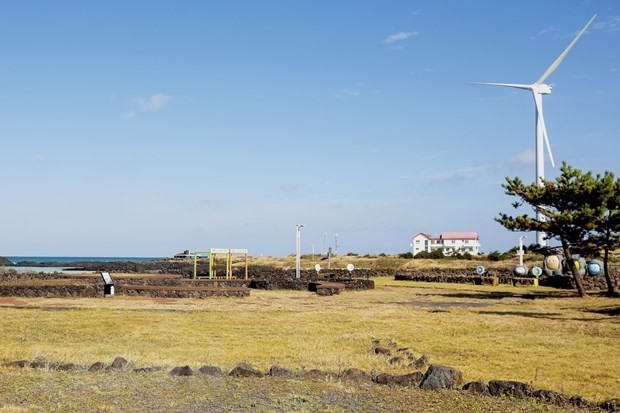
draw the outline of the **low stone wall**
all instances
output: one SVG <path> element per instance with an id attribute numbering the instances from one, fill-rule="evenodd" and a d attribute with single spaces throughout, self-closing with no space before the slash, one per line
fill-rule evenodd
<path id="1" fill-rule="evenodd" d="M 475 268 L 467 269 L 448 269 L 430 268 L 421 270 L 400 270 L 395 275 L 395 280 L 430 282 L 458 283 L 469 284 L 490 284 L 491 276 L 496 276 L 501 284 L 511 284 L 514 278 L 511 273 L 512 269 L 497 269 L 487 272 L 484 276 L 480 276 L 475 273 Z M 539 278 L 539 285 L 544 286 L 562 289 L 576 289 L 575 282 L 571 275 L 546 276 L 544 275 Z M 591 276 L 587 275 L 583 277 L 585 289 L 589 291 L 607 291 L 607 284 L 604 276 Z M 620 284 L 620 268 L 617 266 L 613 266 L 609 269 L 617 289 Z M 518 278 L 518 284 L 533 284 L 533 277 L 526 277 L 527 278 Z M 532 282 L 527 282 L 528 278 L 532 278 Z"/>
<path id="2" fill-rule="evenodd" d="M 5 297 L 44 297 L 48 298 L 63 297 L 104 297 L 103 285 L 86 284 L 70 285 L 71 284 L 63 285 L 6 285 L 0 284 L 0 296 Z"/>
<path id="3" fill-rule="evenodd" d="M 210 297 L 245 297 L 250 295 L 250 289 L 241 287 L 239 288 L 203 288 L 181 287 L 177 288 L 166 286 L 161 287 L 157 286 L 136 286 L 126 285 L 119 287 L 118 292 L 121 295 L 130 297 L 135 296 L 157 298 L 185 298 L 202 299 Z"/>
<path id="4" fill-rule="evenodd" d="M 539 281 L 539 285 L 552 287 L 562 289 L 576 289 L 574 278 L 570 275 L 555 275 L 553 276 L 542 276 Z M 584 288 L 588 291 L 607 291 L 607 284 L 605 276 L 591 276 L 587 275 L 583 277 L 582 276 Z M 612 278 L 615 282 L 616 290 L 620 285 L 620 277 L 617 275 L 612 275 Z M 611 275 L 615 272 L 610 271 Z"/>

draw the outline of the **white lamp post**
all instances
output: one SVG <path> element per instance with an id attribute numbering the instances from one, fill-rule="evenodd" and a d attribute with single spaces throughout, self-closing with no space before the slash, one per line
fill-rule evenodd
<path id="1" fill-rule="evenodd" d="M 296 278 L 299 279 L 300 277 L 300 229 L 305 225 L 297 224 L 296 227 Z"/>

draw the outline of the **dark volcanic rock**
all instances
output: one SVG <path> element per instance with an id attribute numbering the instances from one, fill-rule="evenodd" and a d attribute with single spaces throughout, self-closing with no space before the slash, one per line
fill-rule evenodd
<path id="1" fill-rule="evenodd" d="M 73 363 L 63 363 L 65 364 L 60 364 L 57 368 L 57 370 L 62 371 L 68 371 L 79 370 L 81 367 Z"/>
<path id="2" fill-rule="evenodd" d="M 419 386 L 420 382 L 422 381 L 423 375 L 421 372 L 414 372 L 414 373 L 396 376 L 384 373 L 377 375 L 374 381 L 378 384 L 390 385 L 395 386 L 406 386 L 415 387 Z"/>
<path id="3" fill-rule="evenodd" d="M 196 373 L 192 370 L 190 366 L 180 366 L 173 368 L 169 373 L 170 375 L 177 376 L 192 376 Z"/>
<path id="4" fill-rule="evenodd" d="M 20 360 L 11 362 L 4 363 L 5 368 L 6 367 L 12 367 L 23 368 L 30 365 L 30 361 L 28 360 Z"/>
<path id="5" fill-rule="evenodd" d="M 221 368 L 217 366 L 206 365 L 201 367 L 197 370 L 202 374 L 208 376 L 222 376 L 223 374 Z"/>
<path id="6" fill-rule="evenodd" d="M 341 376 L 341 379 L 346 381 L 358 383 L 371 383 L 372 379 L 370 375 L 359 369 L 355 368 L 351 368 L 344 371 Z"/>
<path id="7" fill-rule="evenodd" d="M 95 362 L 89 367 L 88 371 L 91 372 L 101 371 L 105 369 L 105 364 L 101 362 Z"/>
<path id="8" fill-rule="evenodd" d="M 263 373 L 255 369 L 246 363 L 240 363 L 231 371 L 230 375 L 236 377 L 263 377 L 264 375 Z"/>
<path id="9" fill-rule="evenodd" d="M 139 368 L 134 369 L 134 372 L 137 373 L 150 373 L 157 372 L 163 370 L 163 367 L 159 366 L 153 366 L 149 367 Z"/>
<path id="10" fill-rule="evenodd" d="M 37 358 L 31 362 L 29 366 L 32 368 L 39 369 L 43 369 L 47 367 L 47 363 L 44 359 L 40 358 Z"/>
<path id="11" fill-rule="evenodd" d="M 393 357 L 387 362 L 392 365 L 397 364 L 403 361 L 403 358 L 399 356 L 395 357 Z"/>
<path id="12" fill-rule="evenodd" d="M 428 364 L 429 360 L 427 356 L 426 355 L 422 355 L 419 359 L 412 363 L 412 366 L 420 370 L 422 369 Z"/>
<path id="13" fill-rule="evenodd" d="M 561 393 L 556 392 L 551 390 L 546 390 L 542 389 L 533 392 L 533 396 L 551 404 L 562 405 L 568 403 L 568 398 Z"/>
<path id="14" fill-rule="evenodd" d="M 617 399 L 613 399 L 602 402 L 599 406 L 602 409 L 606 410 L 610 412 L 620 412 L 620 398 L 615 398 Z"/>
<path id="15" fill-rule="evenodd" d="M 374 348 L 374 354 L 390 355 L 391 353 L 392 352 L 388 349 L 383 347 L 378 347 Z"/>
<path id="16" fill-rule="evenodd" d="M 302 378 L 306 379 L 323 380 L 330 379 L 334 379 L 337 377 L 334 373 L 322 371 L 317 369 L 311 369 L 313 370 L 306 371 L 302 373 Z"/>
<path id="17" fill-rule="evenodd" d="M 477 381 L 473 382 L 469 382 L 463 386 L 463 390 L 464 390 L 471 393 L 483 395 L 488 395 L 490 394 L 488 385 L 483 382 Z"/>
<path id="18" fill-rule="evenodd" d="M 489 382 L 489 390 L 491 395 L 496 396 L 504 395 L 518 398 L 522 398 L 529 397 L 533 396 L 536 389 L 526 383 L 514 381 L 493 380 Z"/>
<path id="19" fill-rule="evenodd" d="M 0 257 L 0 266 L 12 266 L 13 264 L 13 262 L 4 257 Z"/>
<path id="20" fill-rule="evenodd" d="M 125 358 L 121 357 L 116 357 L 112 363 L 106 370 L 118 370 L 129 369 L 133 368 L 131 364 Z"/>
<path id="21" fill-rule="evenodd" d="M 294 376 L 294 372 L 288 369 L 275 365 L 274 365 L 270 368 L 269 373 L 270 376 L 279 377 L 292 377 Z"/>
<path id="22" fill-rule="evenodd" d="M 462 372 L 459 371 L 453 368 L 437 364 L 431 364 L 424 376 L 420 385 L 420 388 L 427 390 L 435 390 L 452 389 L 463 384 Z"/>

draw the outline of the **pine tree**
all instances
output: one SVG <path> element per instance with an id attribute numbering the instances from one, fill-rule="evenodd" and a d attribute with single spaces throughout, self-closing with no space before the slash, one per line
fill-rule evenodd
<path id="1" fill-rule="evenodd" d="M 548 239 L 556 237 L 560 240 L 566 261 L 575 281 L 576 287 L 580 296 L 586 296 L 586 292 L 575 262 L 572 258 L 572 247 L 580 248 L 584 246 L 591 233 L 595 229 L 597 217 L 601 211 L 600 203 L 597 199 L 596 193 L 599 188 L 598 178 L 593 177 L 591 172 L 585 173 L 568 165 L 563 163 L 560 176 L 555 181 L 543 180 L 543 187 L 536 184 L 525 185 L 519 178 L 506 178 L 506 184 L 502 185 L 508 195 L 518 197 L 519 201 L 513 203 L 513 207 L 518 208 L 525 204 L 531 206 L 534 213 L 533 217 L 526 214 L 514 217 L 501 213 L 496 221 L 511 231 L 537 231 L 546 232 Z M 538 210 L 545 216 L 545 221 L 538 221 L 534 216 Z"/>

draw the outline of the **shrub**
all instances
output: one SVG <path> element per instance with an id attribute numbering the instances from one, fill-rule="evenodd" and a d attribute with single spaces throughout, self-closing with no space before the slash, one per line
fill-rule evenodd
<path id="1" fill-rule="evenodd" d="M 398 257 L 401 258 L 406 259 L 410 259 L 414 258 L 413 253 L 411 252 L 408 252 L 404 253 L 398 254 Z"/>

